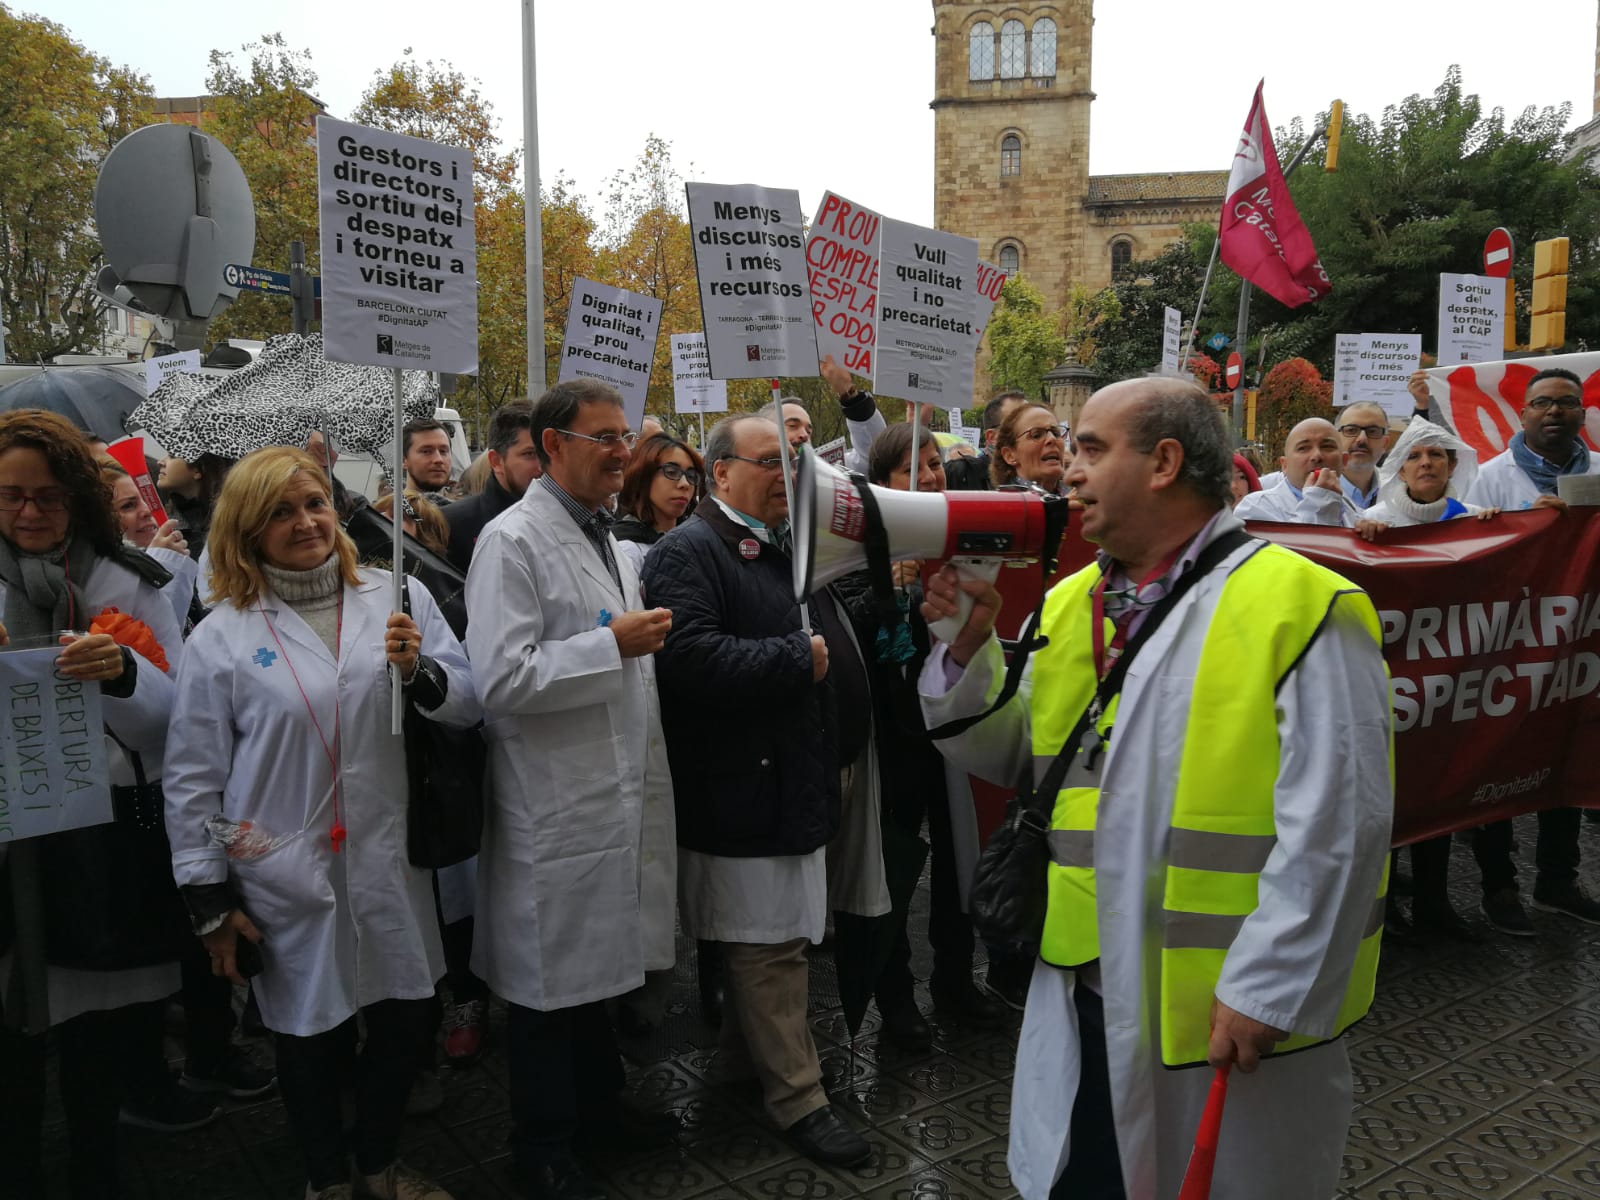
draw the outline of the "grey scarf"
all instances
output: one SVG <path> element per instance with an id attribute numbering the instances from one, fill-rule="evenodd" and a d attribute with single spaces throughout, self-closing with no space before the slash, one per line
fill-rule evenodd
<path id="1" fill-rule="evenodd" d="M 22 554 L 7 540 L 0 537 L 0 580 L 6 587 L 3 621 L 10 639 L 37 637 L 70 628 L 86 629 L 91 619 L 80 590 L 92 568 L 96 555 L 88 542 L 80 539 L 49 555 Z M 9 847 L 10 886 L 15 930 L 11 976 L 3 992 L 4 1023 L 7 1028 L 38 1034 L 50 1027 L 42 906 L 42 881 L 36 840 L 26 840 Z"/>
<path id="2" fill-rule="evenodd" d="M 39 636 L 70 628 L 86 630 L 94 614 L 88 612 L 81 590 L 98 557 L 88 542 L 81 539 L 72 540 L 65 548 L 43 555 L 21 553 L 6 539 L 0 537 L 0 581 L 6 588 L 4 612 L 1 618 L 11 638 Z"/>

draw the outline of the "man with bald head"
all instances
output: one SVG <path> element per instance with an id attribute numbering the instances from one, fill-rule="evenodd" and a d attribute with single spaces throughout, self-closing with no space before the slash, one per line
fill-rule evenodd
<path id="1" fill-rule="evenodd" d="M 1358 509 L 1364 510 L 1376 503 L 1379 484 L 1377 465 L 1387 451 L 1391 442 L 1386 409 L 1373 401 L 1358 401 L 1349 405 L 1338 415 L 1337 431 L 1343 442 L 1346 460 L 1342 475 L 1342 486 L 1345 494 Z"/>
<path id="2" fill-rule="evenodd" d="M 1268 490 L 1249 494 L 1239 501 L 1233 512 L 1241 520 L 1342 526 L 1353 527 L 1355 511 L 1342 490 L 1341 473 L 1347 455 L 1339 433 L 1332 423 L 1322 418 L 1311 418 L 1296 424 L 1285 441 L 1282 478 Z"/>
<path id="3" fill-rule="evenodd" d="M 1229 507 L 1233 441 L 1204 391 L 1185 381 L 1139 378 L 1100 390 L 1081 411 L 1075 431 L 1077 454 L 1064 479 L 1083 503 L 1082 535 L 1102 548 L 1096 562 L 1052 588 L 1041 610 L 1038 648 L 1014 696 L 963 733 L 937 743 L 957 767 L 999 783 L 1031 778 L 1029 808 L 1048 826 L 1047 905 L 1020 1041 L 1011 1110 L 1009 1169 L 1025 1200 L 1140 1200 L 1177 1195 L 1213 1072 L 1173 1068 L 1237 1066 L 1216 1168 L 1233 1200 L 1329 1195 L 1336 1189 L 1352 1102 L 1350 1065 L 1341 1033 L 1370 1007 L 1376 971 L 1392 808 L 1389 693 L 1377 613 L 1366 595 L 1338 575 L 1283 548 L 1249 537 Z M 956 614 L 958 589 L 974 601 L 958 635 L 930 655 L 918 685 L 928 726 L 985 713 L 994 703 L 1006 665 L 994 628 L 999 593 L 946 567 L 930 581 L 922 611 L 929 623 Z"/>

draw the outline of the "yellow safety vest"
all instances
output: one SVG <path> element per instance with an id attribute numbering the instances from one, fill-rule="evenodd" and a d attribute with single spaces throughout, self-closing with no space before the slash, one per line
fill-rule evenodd
<path id="1" fill-rule="evenodd" d="M 1170 730 L 1184 741 L 1172 812 L 1164 901 L 1160 979 L 1161 1061 L 1172 1067 L 1206 1062 L 1211 1004 L 1229 947 L 1247 917 L 1258 905 L 1258 878 L 1276 841 L 1273 798 L 1279 767 L 1275 692 L 1336 607 L 1354 616 L 1381 648 L 1381 625 L 1369 598 L 1337 574 L 1270 543 L 1260 548 L 1229 574 L 1208 627 L 1195 673 L 1186 728 Z M 1046 599 L 1041 625 L 1049 643 L 1035 654 L 1031 710 L 1035 781 L 1039 780 L 1086 709 L 1096 687 L 1091 633 L 1092 591 L 1102 574 L 1093 564 L 1057 585 Z M 1049 831 L 1048 906 L 1040 957 L 1059 967 L 1078 967 L 1100 957 L 1094 862 L 1099 786 L 1064 786 L 1058 794 Z M 1366 1014 L 1373 996 L 1387 878 L 1386 866 L 1337 1019 L 1336 1035 Z M 1296 1034 L 1277 1046 L 1277 1054 L 1323 1040 Z M 1116 699 L 1096 725 L 1102 733 L 1115 724 Z"/>

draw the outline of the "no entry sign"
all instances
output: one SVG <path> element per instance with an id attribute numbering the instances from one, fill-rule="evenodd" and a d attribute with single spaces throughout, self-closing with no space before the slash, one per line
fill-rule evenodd
<path id="1" fill-rule="evenodd" d="M 1502 227 L 1497 227 L 1486 237 L 1483 253 L 1484 273 L 1490 277 L 1505 278 L 1510 276 L 1514 260 L 1513 241 L 1509 231 Z"/>
<path id="2" fill-rule="evenodd" d="M 1225 366 L 1225 381 L 1228 389 L 1236 389 L 1242 377 L 1242 360 L 1238 351 L 1230 354 Z"/>

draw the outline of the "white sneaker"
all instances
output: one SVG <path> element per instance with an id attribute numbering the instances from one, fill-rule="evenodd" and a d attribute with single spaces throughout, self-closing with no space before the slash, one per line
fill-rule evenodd
<path id="1" fill-rule="evenodd" d="M 422 1176 L 414 1170 L 397 1160 L 381 1173 L 364 1177 L 366 1195 L 377 1200 L 453 1200 L 450 1194 Z"/>

